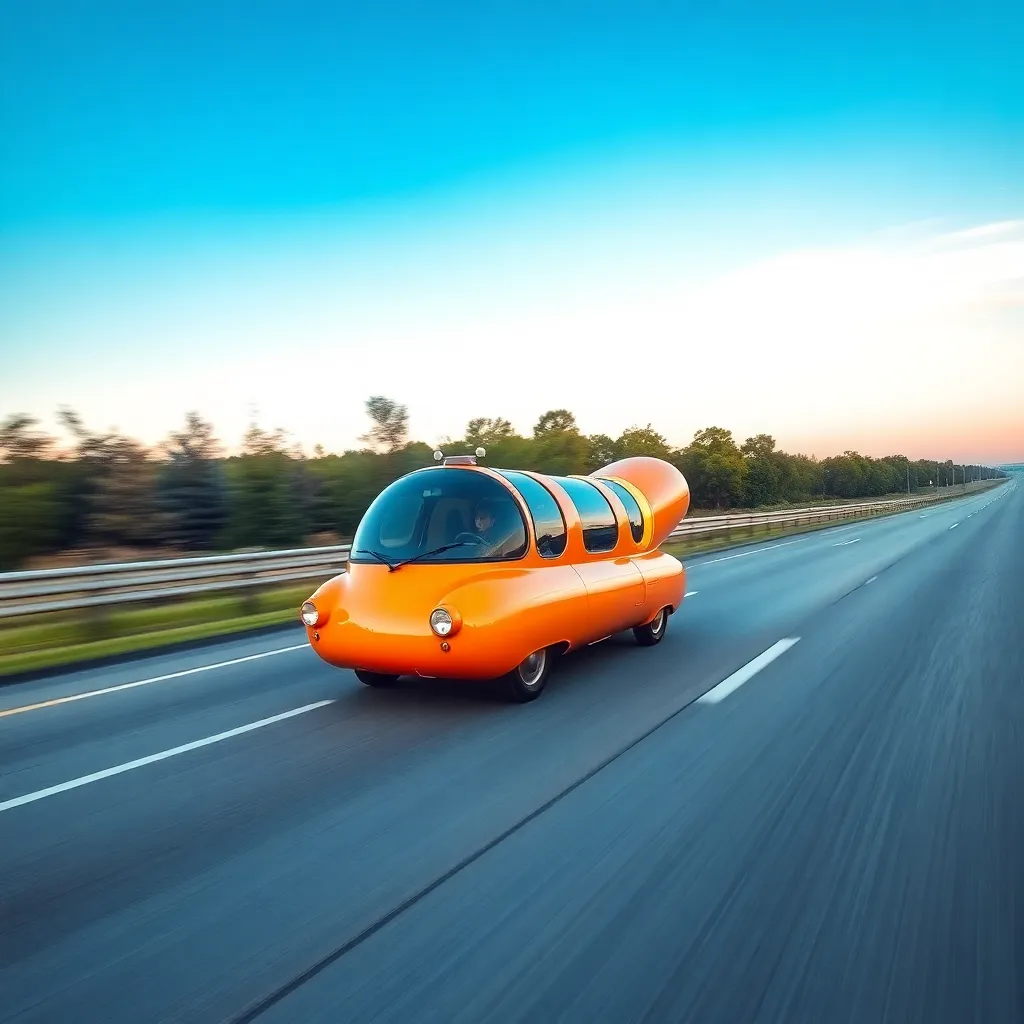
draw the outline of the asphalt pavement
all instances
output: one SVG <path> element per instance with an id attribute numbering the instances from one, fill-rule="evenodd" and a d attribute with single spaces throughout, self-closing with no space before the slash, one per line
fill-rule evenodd
<path id="1" fill-rule="evenodd" d="M 687 560 L 689 596 L 656 648 L 619 636 L 560 661 L 540 701 L 510 706 L 485 688 L 412 680 L 393 691 L 373 691 L 317 660 L 298 629 L 0 688 L 0 1021 L 376 1021 L 1013 1022 L 1024 1017 L 1024 493 L 1016 479 L 992 491 L 922 510 Z"/>

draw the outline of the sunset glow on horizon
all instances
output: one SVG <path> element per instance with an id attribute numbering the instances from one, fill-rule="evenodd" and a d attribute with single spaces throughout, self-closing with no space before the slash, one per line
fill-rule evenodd
<path id="1" fill-rule="evenodd" d="M 411 438 L 435 444 L 476 416 L 507 417 L 524 434 L 548 408 L 570 408 L 584 432 L 612 434 L 648 422 L 677 447 L 711 424 L 743 437 L 770 432 L 784 450 L 824 457 L 845 451 L 994 464 L 1024 461 L 1024 90 L 1013 70 L 1019 26 L 1008 32 L 962 15 L 929 26 L 900 22 L 886 46 L 807 7 L 800 32 L 742 21 L 693 20 L 645 11 L 620 41 L 615 23 L 524 13 L 536 33 L 478 16 L 440 16 L 419 41 L 409 12 L 408 36 L 374 14 L 295 17 L 276 50 L 281 13 L 251 8 L 248 33 L 228 55 L 216 34 L 192 35 L 198 7 L 171 14 L 67 15 L 79 32 L 57 41 L 37 14 L 7 10 L 0 25 L 3 95 L 25 97 L 0 115 L 12 156 L 0 170 L 0 416 L 28 412 L 58 435 L 57 408 L 70 405 L 95 429 L 115 428 L 155 446 L 195 408 L 232 449 L 253 417 L 310 450 L 358 448 L 368 396 L 381 393 L 408 406 Z M 35 89 L 60 58 L 65 89 Z M 845 60 L 845 75 L 829 77 L 821 46 Z M 963 47 L 987 63 L 985 75 L 959 56 Z M 144 61 L 165 42 L 159 72 Z M 612 60 L 617 87 L 600 73 Z"/>

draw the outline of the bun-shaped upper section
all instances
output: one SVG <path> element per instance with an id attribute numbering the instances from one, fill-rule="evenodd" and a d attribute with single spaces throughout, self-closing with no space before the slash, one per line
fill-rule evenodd
<path id="1" fill-rule="evenodd" d="M 590 477 L 616 480 L 641 494 L 646 500 L 653 522 L 652 532 L 646 548 L 652 549 L 663 543 L 685 516 L 689 508 L 690 494 L 688 483 L 682 473 L 672 464 L 664 460 L 648 456 L 634 456 L 616 461 L 591 473 Z"/>

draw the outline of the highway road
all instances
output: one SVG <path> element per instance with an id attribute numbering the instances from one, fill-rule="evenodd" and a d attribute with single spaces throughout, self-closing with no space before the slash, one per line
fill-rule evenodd
<path id="1" fill-rule="evenodd" d="M 61 1022 L 238 1021 L 284 1022 L 685 1021 L 1007 1022 L 1024 1020 L 1024 496 L 1017 481 L 946 505 L 691 559 L 688 598 L 661 645 L 647 650 L 620 636 L 562 660 L 540 701 L 510 706 L 483 690 L 420 681 L 378 693 L 318 661 L 296 630 L 0 688 L 0 1020 Z"/>

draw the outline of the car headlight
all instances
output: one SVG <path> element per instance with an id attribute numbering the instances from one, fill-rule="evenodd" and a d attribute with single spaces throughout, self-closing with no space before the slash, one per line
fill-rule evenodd
<path id="1" fill-rule="evenodd" d="M 430 625 L 432 630 L 439 636 L 446 636 L 452 631 L 453 621 L 451 614 L 446 609 L 438 608 L 433 611 L 430 616 Z"/>
<path id="2" fill-rule="evenodd" d="M 320 617 L 319 612 L 312 601 L 307 601 L 302 604 L 300 614 L 301 619 L 304 624 L 309 627 L 316 626 Z"/>

